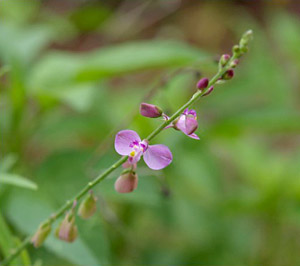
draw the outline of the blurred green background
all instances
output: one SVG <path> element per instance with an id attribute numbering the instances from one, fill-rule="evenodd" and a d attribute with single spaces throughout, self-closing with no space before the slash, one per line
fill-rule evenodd
<path id="1" fill-rule="evenodd" d="M 216 59 L 223 53 L 229 52 L 245 30 L 253 29 L 255 37 L 248 54 L 243 57 L 233 80 L 217 87 L 213 93 L 194 106 L 198 113 L 200 141 L 191 140 L 178 131 L 166 130 L 153 141 L 169 145 L 174 157 L 173 164 L 161 171 L 151 171 L 141 161 L 138 168 L 139 186 L 135 192 L 121 195 L 115 192 L 112 184 L 120 172 L 120 168 L 94 190 L 99 199 L 97 214 L 87 221 L 77 219 L 79 238 L 72 244 L 62 242 L 51 235 L 40 250 L 29 247 L 12 265 L 121 265 L 300 265 L 300 100 L 300 1 L 225 1 L 159 0 L 155 1 L 121 0 L 102 1 L 82 0 L 0 0 L 0 6 L 0 131 L 1 135 L 0 186 L 0 259 L 5 258 L 27 234 L 32 234 L 40 223 L 91 179 L 119 158 L 113 148 L 114 135 L 119 130 L 128 128 L 138 131 L 143 138 L 160 124 L 160 120 L 151 120 L 138 115 L 138 105 L 142 101 L 158 104 L 170 115 L 190 97 L 200 76 L 212 76 L 217 70 Z"/>

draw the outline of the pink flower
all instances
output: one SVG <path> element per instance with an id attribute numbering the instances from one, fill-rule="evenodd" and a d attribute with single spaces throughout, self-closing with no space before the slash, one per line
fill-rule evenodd
<path id="1" fill-rule="evenodd" d="M 164 145 L 160 144 L 154 145 L 148 145 L 148 141 L 146 140 L 141 141 L 140 137 L 135 131 L 129 130 L 123 130 L 118 132 L 115 139 L 115 149 L 120 155 L 129 156 L 128 161 L 129 164 L 134 166 L 140 159 L 143 155 L 144 160 L 148 167 L 154 170 L 159 170 L 164 168 L 169 165 L 172 161 L 172 154 L 168 147 Z"/>
<path id="2" fill-rule="evenodd" d="M 200 138 L 194 133 L 198 127 L 197 116 L 196 111 L 194 110 L 186 108 L 182 114 L 180 115 L 178 119 L 168 126 L 165 128 L 174 128 L 177 130 L 181 131 L 189 137 L 195 139 L 199 140 Z M 167 120 L 169 119 L 166 115 L 165 118 Z"/>

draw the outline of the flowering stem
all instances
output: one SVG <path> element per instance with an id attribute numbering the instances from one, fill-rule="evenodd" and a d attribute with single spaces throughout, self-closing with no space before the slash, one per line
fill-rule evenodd
<path id="1" fill-rule="evenodd" d="M 234 50 L 233 55 L 229 61 L 225 65 L 221 66 L 216 74 L 210 80 L 206 89 L 199 90 L 182 106 L 167 120 L 165 121 L 150 134 L 146 139 L 150 141 L 160 133 L 165 127 L 169 125 L 177 118 L 181 115 L 184 110 L 192 105 L 209 91 L 211 86 L 215 85 L 218 80 L 232 67 L 232 63 L 243 54 Z M 74 202 L 79 200 L 95 186 L 107 177 L 111 173 L 124 163 L 128 158 L 128 156 L 124 156 L 117 161 L 103 172 L 92 181 L 87 184 L 80 192 L 71 199 L 66 202 L 58 211 L 53 214 L 46 220 L 42 223 L 47 223 L 47 222 L 51 224 L 64 214 L 68 210 L 72 207 Z M 27 237 L 21 244 L 18 248 L 13 251 L 10 256 L 5 259 L 0 265 L 3 266 L 7 265 L 25 249 L 31 242 L 31 237 Z M 243 36 L 241 40 L 242 41 L 249 37 L 253 33 L 248 30 Z"/>
<path id="2" fill-rule="evenodd" d="M 146 139 L 149 141 L 151 140 L 156 136 L 167 126 L 171 123 L 178 117 L 179 117 L 182 112 L 193 104 L 202 96 L 208 91 L 210 87 L 214 85 L 222 76 L 230 67 L 231 62 L 236 59 L 236 56 L 232 56 L 232 58 L 223 68 L 219 70 L 215 76 L 209 81 L 207 88 L 203 90 L 199 90 L 192 96 L 188 102 L 187 102 L 182 106 L 167 120 L 163 123 L 150 134 Z"/>

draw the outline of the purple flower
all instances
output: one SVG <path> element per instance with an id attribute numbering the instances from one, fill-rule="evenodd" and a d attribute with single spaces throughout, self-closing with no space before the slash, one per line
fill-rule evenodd
<path id="1" fill-rule="evenodd" d="M 154 170 L 159 170 L 164 168 L 169 165 L 172 161 L 172 154 L 168 147 L 164 145 L 160 144 L 154 145 L 148 145 L 148 141 L 146 140 L 141 141 L 140 137 L 135 131 L 129 130 L 123 130 L 118 132 L 115 139 L 115 149 L 120 155 L 129 156 L 128 161 L 129 164 L 134 166 L 140 159 L 143 155 L 144 160 L 148 167 Z"/>
<path id="2" fill-rule="evenodd" d="M 189 137 L 195 139 L 199 140 L 200 138 L 194 133 L 198 127 L 197 116 L 196 111 L 192 109 L 190 111 L 187 107 L 181 115 L 180 115 L 178 119 L 168 126 L 165 128 L 174 128 L 181 131 Z M 165 118 L 167 120 L 169 119 L 166 115 Z"/>

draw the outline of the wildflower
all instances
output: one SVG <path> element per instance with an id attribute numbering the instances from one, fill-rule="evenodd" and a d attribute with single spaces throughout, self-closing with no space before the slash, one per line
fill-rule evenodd
<path id="1" fill-rule="evenodd" d="M 138 178 L 137 174 L 133 171 L 129 171 L 131 172 L 126 172 L 122 174 L 121 175 L 116 181 L 115 184 L 115 190 L 120 193 L 127 193 L 131 192 L 137 188 L 138 182 Z"/>
<path id="2" fill-rule="evenodd" d="M 36 232 L 32 238 L 31 241 L 33 244 L 35 248 L 37 248 L 41 246 L 48 236 L 51 231 L 51 224 L 48 222 L 41 224 Z"/>
<path id="3" fill-rule="evenodd" d="M 151 104 L 145 103 L 141 103 L 140 108 L 140 114 L 146 117 L 152 118 L 156 118 L 161 116 L 163 112 L 162 111 L 159 107 Z"/>
<path id="4" fill-rule="evenodd" d="M 154 170 L 159 170 L 164 168 L 169 165 L 172 161 L 172 154 L 168 147 L 164 145 L 160 144 L 152 145 L 148 145 L 148 141 L 146 140 L 141 141 L 140 137 L 135 131 L 129 130 L 123 130 L 118 132 L 115 139 L 115 149 L 120 155 L 129 156 L 128 161 L 129 164 L 134 166 L 140 159 L 142 155 L 143 158 L 148 167 Z"/>
<path id="5" fill-rule="evenodd" d="M 181 115 L 180 115 L 178 119 L 177 119 L 172 123 L 168 126 L 165 128 L 173 128 L 177 130 L 181 131 L 189 137 L 195 139 L 199 140 L 200 138 L 194 133 L 198 127 L 197 116 L 196 111 L 192 109 L 190 111 L 187 107 Z M 169 119 L 166 115 L 164 120 L 168 120 Z"/>

